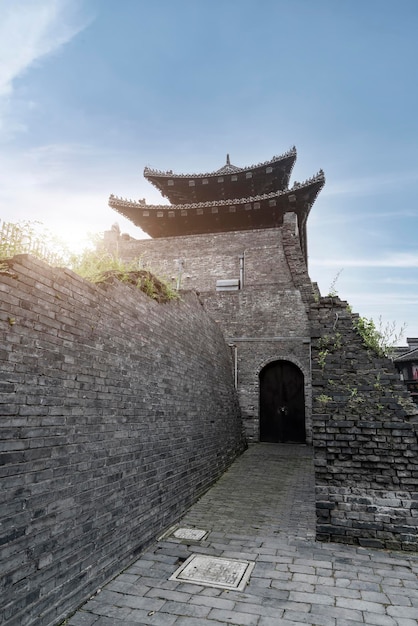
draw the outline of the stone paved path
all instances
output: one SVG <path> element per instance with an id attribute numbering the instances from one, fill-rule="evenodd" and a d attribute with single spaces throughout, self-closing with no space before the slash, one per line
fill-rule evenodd
<path id="1" fill-rule="evenodd" d="M 143 625 L 178 626 L 219 626 L 227 624 L 242 626 L 354 626 L 360 624 L 383 626 L 418 626 L 418 555 L 318 543 L 314 541 L 314 500 L 311 449 L 305 446 L 256 444 L 240 457 L 211 490 L 187 512 L 181 522 L 180 527 L 205 529 L 209 531 L 207 538 L 196 543 L 167 536 L 156 543 L 134 563 L 85 604 L 68 622 L 69 626 L 133 626 Z M 192 584 L 169 579 L 182 562 L 194 553 L 254 561 L 255 566 L 245 590 L 240 592 Z"/>

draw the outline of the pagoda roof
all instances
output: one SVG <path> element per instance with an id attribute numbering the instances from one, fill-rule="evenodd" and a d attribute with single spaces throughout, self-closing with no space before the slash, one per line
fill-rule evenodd
<path id="1" fill-rule="evenodd" d="M 281 155 L 259 164 L 241 168 L 230 163 L 229 154 L 224 166 L 217 170 L 209 173 L 181 174 L 176 174 L 171 171 L 164 171 L 156 170 L 146 167 L 143 175 L 173 204 L 186 204 L 218 200 L 226 200 L 232 197 L 243 197 L 260 195 L 286 189 L 288 185 L 290 177 L 297 156 L 296 147 L 293 148 Z"/>
<path id="2" fill-rule="evenodd" d="M 135 201 L 117 197 L 112 194 L 109 199 L 109 205 L 153 238 L 235 231 L 271 228 L 279 226 L 283 223 L 283 217 L 286 212 L 297 213 L 302 247 L 306 256 L 306 221 L 311 207 L 325 182 L 325 175 L 321 169 L 318 174 L 302 183 L 295 182 L 292 188 L 249 197 L 174 205 L 147 205 L 145 200 Z"/>

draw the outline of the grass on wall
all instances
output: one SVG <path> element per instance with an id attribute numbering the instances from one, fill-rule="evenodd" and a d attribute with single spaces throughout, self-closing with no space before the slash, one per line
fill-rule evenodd
<path id="1" fill-rule="evenodd" d="M 0 221 L 0 270 L 8 271 L 11 259 L 18 254 L 30 254 L 50 265 L 69 268 L 86 280 L 93 283 L 99 283 L 108 282 L 114 279 L 134 285 L 150 297 L 161 303 L 179 298 L 178 293 L 169 282 L 145 269 L 141 269 L 140 258 L 128 263 L 104 250 L 102 243 L 103 239 L 98 235 L 93 238 L 95 249 L 85 249 L 81 254 L 73 254 L 46 229 L 38 222 L 26 222 L 12 223 Z"/>

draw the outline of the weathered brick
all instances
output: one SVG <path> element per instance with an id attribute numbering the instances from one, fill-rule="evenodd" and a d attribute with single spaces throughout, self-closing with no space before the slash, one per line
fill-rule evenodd
<path id="1" fill-rule="evenodd" d="M 317 503 L 318 539 L 340 541 L 342 533 L 347 543 L 352 542 L 368 547 L 389 548 L 402 545 L 404 534 L 418 549 L 417 528 L 414 524 L 415 539 L 411 527 L 410 507 L 412 500 L 413 463 L 417 458 L 417 425 L 406 416 L 400 401 L 407 398 L 407 393 L 399 379 L 392 362 L 374 354 L 364 346 L 354 327 L 355 316 L 348 312 L 345 305 L 337 297 L 331 300 L 323 298 L 311 307 L 311 320 L 317 336 L 312 351 L 313 361 L 320 358 L 321 351 L 327 350 L 321 368 L 313 368 L 314 409 L 319 414 L 313 418 L 313 441 L 315 449 L 315 467 L 317 486 Z M 340 324 L 340 317 L 343 313 L 350 322 L 349 326 Z M 327 502 L 332 513 L 328 517 L 323 513 Z M 402 499 L 395 493 L 401 487 L 403 491 Z M 319 401 L 321 397 L 327 399 L 325 406 Z M 329 415 L 326 420 L 323 415 L 324 407 Z M 338 501 L 338 494 L 344 495 L 344 501 Z"/>
<path id="2" fill-rule="evenodd" d="M 40 626 L 53 623 L 57 614 L 69 613 L 91 592 L 130 561 L 214 482 L 244 447 L 238 402 L 233 382 L 230 352 L 216 323 L 208 316 L 194 295 L 184 296 L 183 301 L 160 305 L 132 287 L 116 284 L 105 288 L 93 286 L 72 274 L 57 270 L 26 256 L 16 259 L 14 283 L 21 307 L 16 303 L 16 324 L 5 330 L 14 337 L 0 353 L 3 398 L 2 425 L 7 428 L 1 456 L 5 503 L 2 522 L 5 561 L 2 565 L 4 588 L 0 591 L 1 603 L 9 607 L 5 624 L 36 622 Z"/>

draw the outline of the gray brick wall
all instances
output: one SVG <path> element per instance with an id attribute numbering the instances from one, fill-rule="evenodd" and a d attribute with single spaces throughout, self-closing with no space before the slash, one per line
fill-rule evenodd
<path id="1" fill-rule="evenodd" d="M 175 282 L 178 276 L 178 260 L 183 259 L 182 289 L 193 289 L 202 292 L 215 290 L 216 280 L 235 278 L 239 278 L 239 256 L 245 255 L 245 286 L 280 284 L 284 288 L 292 288 L 293 280 L 284 253 L 282 239 L 282 228 L 272 229 L 256 230 L 176 237 L 141 240 L 127 240 L 115 237 L 116 233 L 108 233 L 107 245 L 110 250 L 117 250 L 119 255 L 127 260 L 140 258 L 142 265 Z"/>
<path id="2" fill-rule="evenodd" d="M 284 224 L 277 228 L 135 241 L 119 237 L 115 231 L 106 234 L 107 246 L 127 261 L 140 257 L 140 263 L 155 270 L 176 282 L 179 270 L 178 260 L 182 259 L 182 288 L 197 290 L 206 309 L 220 326 L 227 343 L 234 346 L 233 353 L 237 358 L 237 375 L 238 395 L 248 441 L 259 441 L 259 374 L 264 366 L 275 360 L 288 360 L 298 366 L 304 374 L 307 440 L 311 442 L 311 393 L 309 305 L 316 290 L 310 279 L 299 241 L 296 214 L 289 213 L 284 216 Z M 240 256 L 244 257 L 244 286 L 238 292 L 215 292 L 216 280 L 240 278 Z"/>
<path id="3" fill-rule="evenodd" d="M 347 309 L 347 303 L 335 298 L 324 298 L 312 306 L 311 316 L 313 340 L 313 439 L 315 458 L 317 513 L 317 536 L 319 540 L 358 544 L 367 547 L 418 550 L 418 424 L 416 410 L 391 361 L 380 357 L 364 346 L 362 339 L 354 327 L 356 317 Z"/>
<path id="4" fill-rule="evenodd" d="M 131 561 L 158 533 L 176 520 L 187 507 L 219 477 L 244 446 L 238 403 L 233 384 L 231 356 L 217 325 L 208 316 L 194 294 L 185 295 L 182 301 L 160 305 L 132 287 L 116 283 L 95 287 L 67 270 L 51 268 L 27 255 L 16 257 L 9 271 L 0 275 L 1 303 L 0 307 L 1 515 L 1 563 L 0 622 L 6 626 L 45 626 L 59 621 L 105 581 Z"/>
<path id="5" fill-rule="evenodd" d="M 307 440 L 311 439 L 311 384 L 310 361 L 310 330 L 308 317 L 299 291 L 295 289 L 279 290 L 269 287 L 262 287 L 229 293 L 205 293 L 200 296 L 206 308 L 222 328 L 228 344 L 234 346 L 233 350 L 238 362 L 237 373 L 238 393 L 245 430 L 249 442 L 259 441 L 259 375 L 264 366 L 273 361 L 284 359 L 293 362 L 302 370 L 305 380 L 305 393 Z"/>

